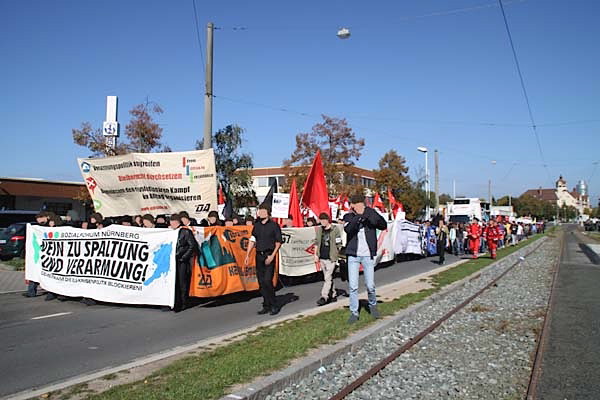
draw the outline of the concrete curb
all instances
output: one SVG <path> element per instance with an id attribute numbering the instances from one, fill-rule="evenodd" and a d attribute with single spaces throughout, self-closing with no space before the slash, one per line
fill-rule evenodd
<path id="1" fill-rule="evenodd" d="M 65 389 L 72 386 L 102 378 L 103 376 L 161 361 L 172 357 L 183 356 L 202 347 L 208 346 L 214 343 L 229 343 L 239 337 L 254 331 L 258 328 L 271 326 L 288 320 L 292 320 L 302 316 L 312 315 L 344 307 L 348 302 L 347 298 L 336 303 L 332 303 L 321 307 L 314 307 L 295 313 L 268 320 L 261 323 L 226 334 L 209 338 L 184 346 L 180 346 L 167 350 L 138 358 L 127 363 L 75 376 L 66 380 L 47 385 L 37 388 L 29 389 L 16 393 L 2 397 L 1 399 L 24 400 L 40 396 L 46 393 Z M 436 273 L 436 270 L 432 270 L 405 279 L 397 282 L 384 285 L 377 288 L 382 292 L 404 281 L 425 276 L 429 274 Z M 448 265 L 444 269 L 459 265 L 468 260 L 460 260 Z M 367 295 L 365 290 L 358 294 L 362 296 Z"/>
<path id="2" fill-rule="evenodd" d="M 320 367 L 331 362 L 341 355 L 351 351 L 365 342 L 371 337 L 395 325 L 401 320 L 413 313 L 462 287 L 469 281 L 474 279 L 480 274 L 493 268 L 502 267 L 512 264 L 527 253 L 533 245 L 540 245 L 549 238 L 545 236 L 482 269 L 474 275 L 468 276 L 457 282 L 450 284 L 439 292 L 432 295 L 426 299 L 403 310 L 392 316 L 388 317 L 372 326 L 364 329 L 333 345 L 325 346 L 317 349 L 316 354 L 307 356 L 298 360 L 286 368 L 245 386 L 241 389 L 222 397 L 220 400 L 260 400 L 283 389 L 293 383 L 306 377 Z"/>
<path id="3" fill-rule="evenodd" d="M 591 261 L 592 263 L 596 265 L 600 265 L 600 255 L 597 251 L 596 248 L 600 249 L 600 245 L 592 244 L 588 244 L 580 243 L 579 245 L 582 250 Z"/>

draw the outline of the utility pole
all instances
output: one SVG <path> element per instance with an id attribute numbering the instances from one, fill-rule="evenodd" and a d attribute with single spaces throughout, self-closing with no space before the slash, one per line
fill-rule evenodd
<path id="1" fill-rule="evenodd" d="M 457 180 L 453 179 L 453 201 L 456 197 L 456 181 Z"/>
<path id="2" fill-rule="evenodd" d="M 213 41 L 214 25 L 211 21 L 207 26 L 207 38 L 206 76 L 205 104 L 204 117 L 204 124 L 203 147 L 204 149 L 208 149 L 212 147 L 212 116 L 213 94 Z"/>
<path id="3" fill-rule="evenodd" d="M 434 183 L 435 195 L 435 200 L 436 214 L 438 213 L 439 209 L 439 194 L 440 196 L 439 189 L 439 164 L 438 149 L 434 150 L 435 168 L 435 179 Z"/>
<path id="4" fill-rule="evenodd" d="M 491 208 L 492 203 L 491 186 L 491 179 L 489 179 L 488 182 L 488 197 L 490 206 Z"/>

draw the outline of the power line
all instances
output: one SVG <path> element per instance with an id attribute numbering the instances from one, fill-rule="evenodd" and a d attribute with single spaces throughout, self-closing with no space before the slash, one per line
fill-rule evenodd
<path id="1" fill-rule="evenodd" d="M 441 125 L 455 125 L 474 126 L 497 127 L 529 128 L 532 126 L 528 123 L 517 123 L 486 121 L 442 120 L 430 119 L 406 119 L 394 117 L 376 116 L 372 116 L 361 114 L 357 114 L 345 113 L 344 116 L 348 118 L 376 121 L 393 121 L 401 123 L 412 124 Z M 224 100 L 230 102 L 242 104 L 269 109 L 273 111 L 284 112 L 303 116 L 320 117 L 322 113 L 313 113 L 294 110 L 282 105 L 278 106 L 242 99 L 217 95 L 213 95 L 214 98 Z M 581 121 L 571 121 L 542 124 L 537 126 L 559 126 L 583 123 L 590 123 L 597 120 L 583 120 Z"/>
<path id="2" fill-rule="evenodd" d="M 520 66 L 512 37 L 505 12 L 502 0 L 498 0 L 504 23 L 508 37 L 514 60 L 517 72 L 519 76 L 521 87 L 528 111 L 532 129 L 534 134 L 541 159 L 544 167 L 548 175 L 549 180 L 552 181 L 544 155 L 542 148 L 541 143 L 532 111 L 522 72 Z"/>
<path id="3" fill-rule="evenodd" d="M 192 0 L 192 2 L 194 14 L 195 27 L 197 39 L 199 45 L 203 71 L 206 75 L 204 58 L 203 54 L 203 50 L 200 33 L 199 29 L 199 25 L 197 13 L 196 2 L 195 0 Z"/>
<path id="4" fill-rule="evenodd" d="M 457 8 L 432 12 L 418 15 L 408 16 L 398 18 L 394 21 L 398 23 L 427 18 L 452 15 L 496 7 L 497 3 L 494 1 L 468 7 Z M 311 26 L 307 25 L 295 26 L 279 26 L 275 25 L 267 26 L 220 26 L 216 29 L 235 31 L 262 30 L 314 30 L 319 29 L 328 30 L 332 29 L 331 25 L 327 25 Z M 360 25 L 353 25 L 348 28 L 356 29 L 365 28 L 372 29 L 374 26 Z M 515 0 L 511 1 L 506 1 L 507 5 L 515 3 L 521 3 L 527 0 Z M 385 24 L 388 26 L 391 24 Z"/>

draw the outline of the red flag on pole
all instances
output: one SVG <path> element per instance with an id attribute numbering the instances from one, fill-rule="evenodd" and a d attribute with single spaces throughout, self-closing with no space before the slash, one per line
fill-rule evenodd
<path id="1" fill-rule="evenodd" d="M 221 205 L 226 203 L 226 199 L 224 194 L 223 189 L 221 185 L 219 185 L 218 196 L 218 205 Z"/>
<path id="2" fill-rule="evenodd" d="M 308 208 L 318 217 L 320 213 L 324 212 L 330 215 L 330 210 L 328 200 L 328 193 L 320 151 L 318 151 L 312 165 L 304 186 L 301 200 L 301 204 Z"/>
<path id="3" fill-rule="evenodd" d="M 291 187 L 290 199 L 289 208 L 289 215 L 292 215 L 294 227 L 303 227 L 303 217 L 300 208 L 299 198 L 298 198 L 296 181 L 294 178 Z"/>
<path id="4" fill-rule="evenodd" d="M 379 193 L 376 193 L 374 197 L 373 203 L 372 207 L 375 208 L 379 209 L 382 212 L 386 212 L 386 209 L 384 204 L 380 197 Z"/>

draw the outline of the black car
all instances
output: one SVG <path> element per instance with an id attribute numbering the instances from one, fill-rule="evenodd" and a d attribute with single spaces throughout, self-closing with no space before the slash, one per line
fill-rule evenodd
<path id="1" fill-rule="evenodd" d="M 0 233 L 0 258 L 4 260 L 10 259 L 16 257 L 25 257 L 26 223 L 15 223 L 10 225 Z"/>

